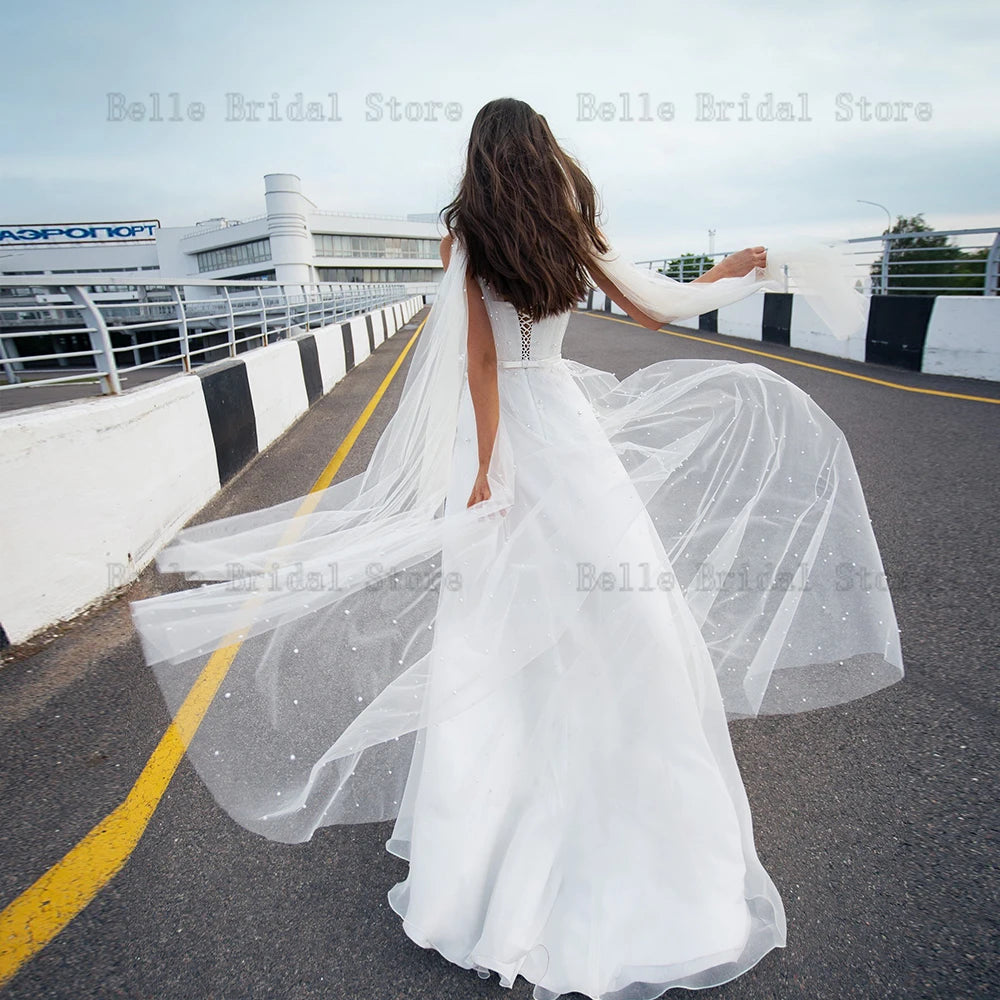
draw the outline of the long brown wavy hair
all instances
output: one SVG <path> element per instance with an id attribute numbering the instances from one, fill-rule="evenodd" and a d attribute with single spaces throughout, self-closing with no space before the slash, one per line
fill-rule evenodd
<path id="1" fill-rule="evenodd" d="M 521 100 L 505 97 L 488 102 L 477 112 L 468 142 L 465 172 L 456 198 L 439 213 L 449 233 L 460 238 L 467 251 L 469 273 L 491 285 L 497 294 L 536 319 L 570 310 L 592 287 L 588 266 L 592 252 L 610 249 L 598 226 L 595 188 L 577 161 L 559 146 L 544 117 Z"/>

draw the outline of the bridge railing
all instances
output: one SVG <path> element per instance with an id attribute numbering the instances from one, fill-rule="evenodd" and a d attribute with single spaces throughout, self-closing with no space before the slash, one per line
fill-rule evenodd
<path id="1" fill-rule="evenodd" d="M 850 252 L 856 266 L 858 289 L 867 294 L 950 294 L 995 296 L 1000 293 L 1000 227 L 891 233 L 849 239 L 844 242 L 856 248 Z M 684 281 L 692 280 L 734 251 L 640 261 L 636 263 L 661 271 L 671 277 Z M 795 291 L 785 274 L 785 291 Z"/>
<path id="2" fill-rule="evenodd" d="M 111 280 L 99 275 L 73 275 L 76 284 L 42 275 L 0 278 L 0 369 L 7 380 L 0 379 L 0 391 L 27 384 L 34 386 L 97 380 L 104 394 L 121 393 L 121 374 L 151 368 L 189 372 L 198 366 L 288 337 L 292 333 L 346 320 L 417 294 L 412 283 L 339 283 L 291 284 L 278 282 L 192 279 L 138 283 Z"/>

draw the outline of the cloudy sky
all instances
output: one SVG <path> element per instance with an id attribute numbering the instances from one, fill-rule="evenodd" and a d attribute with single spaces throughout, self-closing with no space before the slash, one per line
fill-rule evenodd
<path id="1" fill-rule="evenodd" d="M 634 258 L 708 249 L 708 229 L 716 229 L 716 250 L 727 250 L 793 233 L 846 238 L 882 232 L 886 213 L 857 199 L 880 202 L 895 216 L 921 213 L 936 229 L 1000 225 L 998 87 L 1000 5 L 975 2 L 697 2 L 450 3 L 214 2 L 156 4 L 35 0 L 2 13 L 4 36 L 16 41 L 15 74 L 9 61 L 0 108 L 5 142 L 0 149 L 0 224 L 159 219 L 163 225 L 187 225 L 211 216 L 248 217 L 264 212 L 263 174 L 298 173 L 305 192 L 320 208 L 388 214 L 437 211 L 450 199 L 460 176 L 464 146 L 477 108 L 496 96 L 518 96 L 544 114 L 557 137 L 591 174 L 603 203 L 605 229 Z M 298 95 L 322 109 L 327 121 L 287 121 Z M 392 101 L 403 111 L 440 101 L 433 120 L 393 120 Z M 237 111 L 252 101 L 265 102 L 256 122 Z M 784 101 L 794 120 L 766 120 L 769 105 L 776 118 Z M 726 101 L 735 105 L 723 122 L 719 110 Z M 890 105 L 895 120 L 875 120 Z"/>

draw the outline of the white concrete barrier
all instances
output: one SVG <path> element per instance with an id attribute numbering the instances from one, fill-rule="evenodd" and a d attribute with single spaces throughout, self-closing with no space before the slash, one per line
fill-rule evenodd
<path id="1" fill-rule="evenodd" d="M 744 339 L 760 341 L 762 337 L 762 327 L 764 295 L 755 293 L 718 311 L 717 324 L 719 333 Z"/>
<path id="2" fill-rule="evenodd" d="M 922 296 L 891 295 L 877 300 L 869 297 L 867 329 L 846 341 L 836 339 L 802 295 L 790 294 L 790 303 L 779 301 L 770 306 L 770 320 L 765 296 L 785 294 L 758 292 L 715 311 L 714 321 L 719 334 L 750 340 L 780 344 L 856 361 L 870 360 L 929 373 L 1000 381 L 1000 296 L 935 296 L 932 303 Z M 605 293 L 594 290 L 591 312 L 606 315 L 605 304 L 609 301 Z M 693 330 L 699 329 L 699 316 L 666 325 Z M 622 317 L 626 313 L 612 302 L 609 315 Z M 776 332 L 775 316 L 789 317 L 779 326 L 786 339 Z M 711 314 L 707 314 L 708 331 L 711 327 Z M 764 339 L 770 321 L 770 334 Z"/>
<path id="3" fill-rule="evenodd" d="M 246 352 L 240 355 L 246 367 L 256 431 L 257 451 L 263 451 L 309 408 L 299 346 L 293 341 L 283 341 Z"/>
<path id="4" fill-rule="evenodd" d="M 1000 381 L 1000 296 L 938 296 L 935 301 L 928 326 L 924 348 L 922 371 L 995 380 Z"/>
<path id="5" fill-rule="evenodd" d="M 119 588 L 132 582 L 171 538 L 248 461 L 279 437 L 309 406 L 308 385 L 327 391 L 404 324 L 425 305 L 420 294 L 400 304 L 298 335 L 197 369 L 194 374 L 177 374 L 117 395 L 75 400 L 0 414 L 0 476 L 4 541 L 0 567 L 0 628 L 8 643 L 19 643 L 57 622 L 71 618 Z M 353 364 L 348 364 L 344 327 L 353 351 Z"/>
<path id="6" fill-rule="evenodd" d="M 40 629 L 82 610 L 96 598 L 130 582 L 170 537 L 219 490 L 220 484 L 213 439 L 198 377 L 177 375 L 120 395 L 75 400 L 0 415 L 0 481 L 3 485 L 3 551 L 0 578 L 0 621 L 11 643 L 22 641 Z"/>

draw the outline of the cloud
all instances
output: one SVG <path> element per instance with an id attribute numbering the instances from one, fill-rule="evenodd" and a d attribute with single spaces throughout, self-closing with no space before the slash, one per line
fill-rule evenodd
<path id="1" fill-rule="evenodd" d="M 598 2 L 448 8 L 381 2 L 346 13 L 336 5 L 303 2 L 175 3 L 168 8 L 41 1 L 4 15 L 24 51 L 43 53 L 45 69 L 28 89 L 0 101 L 0 120 L 11 143 L 1 160 L 0 216 L 11 221 L 153 216 L 176 226 L 214 215 L 241 217 L 263 212 L 263 174 L 288 170 L 302 176 L 305 193 L 322 208 L 395 214 L 435 211 L 451 198 L 460 175 L 467 133 L 477 108 L 496 95 L 528 99 L 590 172 L 604 200 L 609 226 L 630 249 L 650 254 L 702 248 L 712 227 L 720 248 L 787 231 L 879 232 L 879 212 L 856 204 L 859 197 L 886 203 L 895 214 L 926 213 L 928 219 L 997 217 L 991 172 L 1000 144 L 1000 128 L 982 101 L 992 91 L 993 43 L 1000 15 L 980 3 L 909 3 L 905 9 L 851 2 L 832 5 L 644 2 L 613 10 Z M 339 122 L 226 121 L 226 93 L 284 108 L 299 94 L 325 108 L 336 98 Z M 834 121 L 836 95 L 849 92 L 853 101 L 930 103 L 930 121 Z M 372 104 L 386 108 L 390 99 L 423 107 L 434 101 L 460 105 L 459 121 L 367 120 Z M 755 108 L 768 95 L 800 105 L 804 92 L 811 122 L 757 121 Z M 749 107 L 752 121 L 696 121 L 698 93 Z M 143 120 L 108 121 L 108 93 L 121 93 L 145 109 Z M 613 121 L 581 121 L 581 93 L 617 109 Z M 673 101 L 674 121 L 659 121 L 654 109 Z M 187 114 L 198 101 L 205 106 L 202 121 Z M 637 121 L 647 100 L 655 121 Z M 149 120 L 157 102 L 162 121 Z"/>

